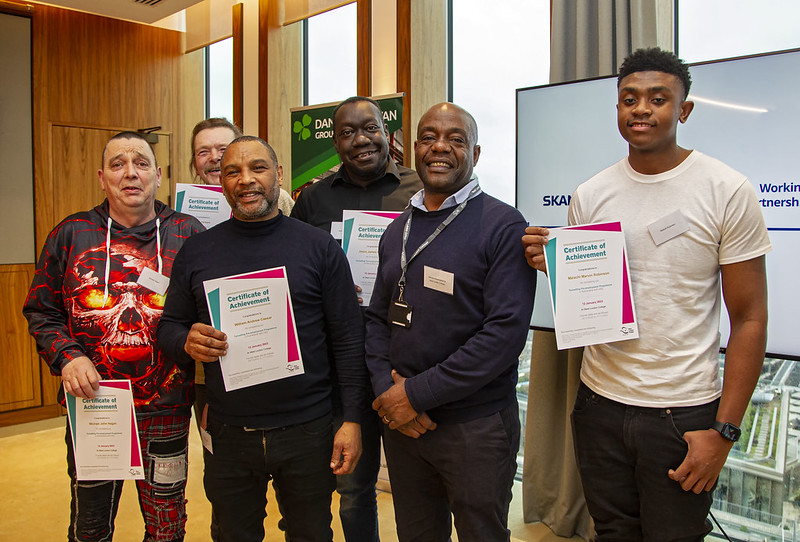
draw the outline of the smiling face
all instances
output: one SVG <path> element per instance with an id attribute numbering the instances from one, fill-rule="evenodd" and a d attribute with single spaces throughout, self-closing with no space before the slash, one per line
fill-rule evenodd
<path id="1" fill-rule="evenodd" d="M 469 182 L 480 155 L 480 146 L 476 145 L 477 133 L 474 121 L 466 111 L 450 103 L 444 103 L 434 106 L 428 110 L 419 121 L 417 139 L 414 144 L 417 171 L 424 185 L 425 191 L 425 204 L 428 209 L 433 209 L 428 203 L 433 203 L 433 208 L 438 208 L 446 197 L 456 192 Z"/>
<path id="2" fill-rule="evenodd" d="M 146 141 L 133 138 L 129 139 L 121 138 L 108 141 L 103 156 L 103 168 L 97 172 L 100 184 L 109 202 L 109 213 L 114 220 L 128 227 L 138 225 L 148 221 L 155 217 L 154 205 L 161 178 L 161 170 L 156 165 L 156 160 L 152 150 Z"/>
<path id="3" fill-rule="evenodd" d="M 373 104 L 366 100 L 343 104 L 336 112 L 334 120 L 334 146 L 350 179 L 355 183 L 364 186 L 382 177 L 386 171 L 389 153 L 388 133 L 383 122 L 381 111 Z"/>
<path id="4" fill-rule="evenodd" d="M 222 156 L 228 144 L 234 139 L 236 135 L 230 128 L 224 127 L 213 127 L 202 130 L 198 132 L 194 140 L 193 158 L 194 162 L 194 169 L 205 184 L 214 185 L 221 185 L 220 165 Z"/>
<path id="5" fill-rule="evenodd" d="M 244 221 L 259 221 L 268 220 L 278 215 L 277 205 L 280 193 L 279 179 L 282 174 L 282 167 L 275 162 L 266 147 L 257 140 L 244 140 L 228 146 L 222 160 L 221 166 L 223 191 L 235 218 Z"/>
<path id="6" fill-rule="evenodd" d="M 630 153 L 663 154 L 674 153 L 678 149 L 676 139 L 677 125 L 686 121 L 693 107 L 693 102 L 685 101 L 683 85 L 675 75 L 657 71 L 642 71 L 632 73 L 620 81 L 618 91 L 618 127 L 621 135 L 629 144 Z"/>

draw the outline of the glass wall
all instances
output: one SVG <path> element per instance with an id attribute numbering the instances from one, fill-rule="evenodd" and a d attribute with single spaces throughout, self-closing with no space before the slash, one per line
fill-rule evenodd
<path id="1" fill-rule="evenodd" d="M 357 4 L 352 3 L 307 19 L 305 40 L 305 78 L 304 85 L 306 89 L 304 101 L 306 105 L 310 105 L 341 101 L 357 93 Z"/>
<path id="2" fill-rule="evenodd" d="M 720 476 L 714 495 L 712 514 L 733 540 L 800 541 L 800 431 L 800 367 L 796 361 L 767 358 L 764 363 L 762 374 L 742 424 L 742 437 L 732 450 Z M 755 54 L 800 47 L 800 4 L 794 0 L 706 0 L 677 2 L 677 54 L 687 62 L 697 62 Z M 719 528 L 715 525 L 715 536 L 721 536 Z"/>
<path id="3" fill-rule="evenodd" d="M 451 0 L 452 100 L 473 113 L 479 126 L 482 154 L 476 171 L 486 192 L 514 204 L 515 150 L 515 89 L 548 83 L 549 70 L 549 1 L 488 3 L 475 0 Z M 742 439 L 734 448 L 720 476 L 712 513 L 734 540 L 800 540 L 800 366 L 797 361 L 767 358 L 755 395 L 744 420 Z M 707 0 L 676 2 L 676 48 L 679 56 L 688 62 L 706 61 L 800 47 L 800 3 L 795 0 Z M 518 391 L 523 429 L 525 423 L 531 341 L 531 335 L 521 356 Z"/>
<path id="4" fill-rule="evenodd" d="M 549 83 L 550 34 L 550 0 L 508 0 L 501 2 L 487 2 L 483 0 L 451 0 L 452 30 L 452 101 L 468 110 L 476 119 L 479 128 L 480 160 L 475 170 L 484 191 L 510 204 L 515 204 L 515 166 L 516 162 L 515 137 L 515 105 L 516 89 Z"/>
<path id="5" fill-rule="evenodd" d="M 227 38 L 206 47 L 206 117 L 223 117 L 233 121 L 233 38 Z"/>
<path id="6" fill-rule="evenodd" d="M 480 0 L 452 0 L 450 4 L 452 69 L 451 76 L 452 101 L 468 110 L 475 118 L 479 129 L 480 159 L 475 171 L 485 192 L 510 204 L 515 205 L 516 143 L 516 89 L 549 83 L 550 33 L 550 0 L 509 0 L 502 2 L 487 2 Z M 519 382 L 517 388 L 522 428 L 522 439 L 518 457 L 518 476 L 522 472 L 532 332 L 520 357 Z"/>
<path id="7" fill-rule="evenodd" d="M 726 0 L 676 1 L 678 6 L 677 27 L 677 54 L 689 63 L 762 53 L 800 47 L 800 3 L 795 0 Z"/>

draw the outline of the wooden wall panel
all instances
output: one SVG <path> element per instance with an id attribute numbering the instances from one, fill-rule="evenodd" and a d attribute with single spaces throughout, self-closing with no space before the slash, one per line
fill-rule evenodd
<path id="1" fill-rule="evenodd" d="M 397 0 L 397 92 L 405 92 L 404 100 L 403 123 L 405 142 L 405 148 L 411 150 L 416 137 L 416 129 L 419 119 L 431 106 L 446 100 L 447 92 L 447 33 L 442 30 L 446 27 L 446 0 Z M 413 168 L 413 152 L 405 152 L 404 165 Z"/>
<path id="2" fill-rule="evenodd" d="M 105 194 L 101 189 L 97 173 L 100 167 L 101 154 L 107 140 L 117 132 L 110 130 L 101 130 L 61 126 L 52 126 L 52 161 L 54 165 L 54 176 L 59 178 L 55 181 L 59 195 L 53 206 L 54 215 L 58 221 L 71 214 L 89 209 L 103 201 Z"/>
<path id="3" fill-rule="evenodd" d="M 372 0 L 357 0 L 357 94 L 363 96 L 372 96 Z"/>
<path id="4" fill-rule="evenodd" d="M 33 10 L 33 6 L 26 4 L 21 4 L 12 1 L 0 0 L 0 12 L 7 13 L 17 15 L 21 15 L 26 16 L 31 14 Z"/>
<path id="5" fill-rule="evenodd" d="M 258 136 L 269 142 L 269 126 L 268 128 L 269 119 L 268 108 L 262 104 L 269 104 L 269 53 L 270 11 L 269 0 L 259 0 L 258 7 L 258 20 L 259 24 L 258 35 L 259 48 L 258 61 L 258 94 L 259 98 L 258 131 Z"/>
<path id="6" fill-rule="evenodd" d="M 52 176 L 57 177 L 56 185 L 59 195 L 54 205 L 54 214 L 58 220 L 77 212 L 93 208 L 105 199 L 105 195 L 101 188 L 97 173 L 100 167 L 102 152 L 107 141 L 120 131 L 133 128 L 121 128 L 105 129 L 55 125 L 52 128 L 52 162 L 58 171 Z M 167 134 L 159 134 L 159 142 L 152 146 L 159 166 L 162 168 L 162 182 L 156 198 L 168 205 L 173 191 L 168 174 L 170 162 L 169 150 L 171 137 Z"/>
<path id="7" fill-rule="evenodd" d="M 49 125 L 56 124 L 114 129 L 120 127 L 143 128 L 161 126 L 163 132 L 175 132 L 178 126 L 178 91 L 181 50 L 181 36 L 179 32 L 36 4 L 33 19 L 35 179 L 37 223 L 37 253 L 48 232 L 64 216 L 57 216 L 53 204 L 64 188 L 57 183 L 59 164 L 51 163 L 52 143 Z"/>
<path id="8" fill-rule="evenodd" d="M 298 23 L 282 26 L 284 0 L 266 2 L 267 36 L 261 35 L 260 40 L 268 39 L 267 49 L 268 53 L 267 72 L 268 90 L 265 101 L 262 94 L 260 108 L 268 107 L 267 127 L 268 141 L 274 149 L 284 169 L 284 177 L 291 180 L 291 143 L 294 136 L 292 131 L 290 109 L 302 105 L 301 60 L 301 25 Z"/>
<path id="9" fill-rule="evenodd" d="M 199 177 L 193 177 L 190 171 L 190 167 L 192 151 L 191 144 L 191 135 L 194 125 L 205 118 L 204 63 L 204 51 L 201 49 L 184 55 L 181 59 L 181 78 L 179 86 L 180 97 L 179 101 L 180 107 L 179 111 L 180 122 L 175 143 L 176 152 L 171 163 L 173 167 L 172 176 L 175 182 L 188 183 L 199 181 Z"/>
<path id="10" fill-rule="evenodd" d="M 62 408 L 58 405 L 57 400 L 59 392 L 62 386 L 62 382 L 61 377 L 52 374 L 49 367 L 44 360 L 40 359 L 39 362 L 41 375 L 42 391 L 42 403 L 44 407 L 51 406 L 56 406 L 58 412 L 62 413 Z"/>
<path id="11" fill-rule="evenodd" d="M 34 264 L 0 266 L 0 327 L 2 338 L 0 345 L 0 412 L 29 407 L 39 406 L 41 399 L 41 390 L 39 381 L 38 358 L 33 340 L 27 331 L 27 322 L 21 312 L 34 272 Z"/>
<path id="12" fill-rule="evenodd" d="M 143 128 L 158 125 L 172 129 L 176 112 L 177 71 L 180 54 L 180 33 L 133 23 L 61 9 L 37 10 L 35 19 L 44 18 L 48 28 L 43 38 L 45 50 L 39 51 L 47 56 L 48 81 L 51 91 L 47 93 L 47 105 L 51 119 L 73 124 L 106 126 L 135 125 Z"/>
<path id="13" fill-rule="evenodd" d="M 403 100 L 403 123 L 404 145 L 409 151 L 413 148 L 412 143 L 416 138 L 416 125 L 411 122 L 412 109 L 411 66 L 411 0 L 397 0 L 397 18 L 396 22 L 397 32 L 397 92 L 405 93 Z M 405 152 L 404 156 L 403 165 L 411 168 L 413 152 Z"/>
<path id="14" fill-rule="evenodd" d="M 88 208 L 102 200 L 96 173 L 100 165 L 100 151 L 110 132 L 160 126 L 161 140 L 155 147 L 159 164 L 165 170 L 176 154 L 174 133 L 179 133 L 179 95 L 182 36 L 179 32 L 52 7 L 34 3 L 32 13 L 34 162 L 34 178 L 37 256 L 47 235 L 57 222 L 73 211 Z M 0 414 L 0 426 L 60 415 L 61 409 L 55 402 L 60 383 L 38 359 L 20 310 L 32 277 L 33 267 L 0 267 L 0 321 L 5 349 L 0 364 L 3 382 L 13 381 L 14 386 L 0 386 L 0 411 L 10 408 L 19 409 Z M 166 169 L 162 186 L 169 191 Z"/>
<path id="15" fill-rule="evenodd" d="M 233 56 L 233 122 L 244 131 L 244 117 L 243 113 L 244 89 L 244 5 L 240 3 L 232 5 Z"/>
<path id="16" fill-rule="evenodd" d="M 410 125 L 410 129 L 406 148 L 413 149 L 413 143 L 416 139 L 418 120 L 432 106 L 447 100 L 447 35 L 443 30 L 446 26 L 446 0 L 415 0 L 410 7 L 411 26 L 410 31 L 410 60 L 412 68 L 409 75 L 409 82 L 411 90 L 410 109 L 408 113 L 404 110 L 404 125 L 407 118 Z M 411 157 L 413 151 L 405 155 Z"/>

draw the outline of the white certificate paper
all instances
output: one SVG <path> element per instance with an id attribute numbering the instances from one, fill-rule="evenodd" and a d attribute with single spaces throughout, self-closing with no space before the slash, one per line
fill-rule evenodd
<path id="1" fill-rule="evenodd" d="M 69 425 L 72 434 L 77 480 L 107 480 L 144 479 L 144 471 L 135 415 L 130 380 L 105 380 L 99 382 L 99 388 L 94 399 L 78 398 L 65 392 Z"/>
<path id="2" fill-rule="evenodd" d="M 231 391 L 304 373 L 285 267 L 281 267 L 205 281 L 204 288 L 213 327 L 227 333 L 228 353 L 219 360 L 226 391 Z"/>
<path id="3" fill-rule="evenodd" d="M 343 219 L 342 246 L 348 260 L 355 284 L 361 287 L 362 291 L 360 295 L 364 306 L 369 304 L 377 275 L 378 261 L 378 244 L 383 233 L 390 223 L 402 213 L 390 211 L 369 211 L 343 210 Z"/>
<path id="4" fill-rule="evenodd" d="M 207 229 L 231 218 L 231 209 L 223 194 L 222 186 L 195 184 L 176 183 L 175 210 L 196 217 Z"/>
<path id="5" fill-rule="evenodd" d="M 551 229 L 550 238 L 544 252 L 554 318 L 557 347 L 563 349 L 636 338 L 639 336 L 625 250 L 625 241 L 620 222 L 611 222 Z"/>

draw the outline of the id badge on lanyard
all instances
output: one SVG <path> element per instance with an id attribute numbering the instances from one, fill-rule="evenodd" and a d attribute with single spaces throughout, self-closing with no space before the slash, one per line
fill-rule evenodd
<path id="1" fill-rule="evenodd" d="M 399 292 L 397 299 L 393 300 L 390 306 L 387 320 L 391 324 L 400 326 L 406 328 L 410 328 L 411 324 L 413 308 L 403 298 L 406 281 L 406 271 L 409 263 L 418 255 L 461 213 L 466 206 L 468 202 L 481 188 L 476 185 L 470 192 L 466 199 L 457 206 L 450 214 L 420 246 L 410 258 L 406 259 L 406 244 L 410 233 L 413 211 L 409 216 L 404 227 L 402 243 L 401 260 L 401 276 L 398 282 Z"/>

